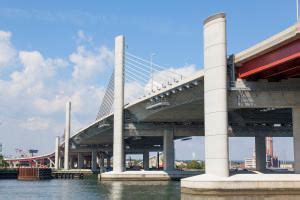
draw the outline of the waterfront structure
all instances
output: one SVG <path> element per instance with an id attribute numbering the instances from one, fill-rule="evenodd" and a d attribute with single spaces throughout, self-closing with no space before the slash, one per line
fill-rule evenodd
<path id="1" fill-rule="evenodd" d="M 227 56 L 226 21 L 226 15 L 221 13 L 212 16 L 204 21 L 204 69 L 189 77 L 171 77 L 174 82 L 167 81 L 154 91 L 149 91 L 140 99 L 124 104 L 124 78 L 141 79 L 144 70 L 151 70 L 157 66 L 125 51 L 125 36 L 118 36 L 115 40 L 115 69 L 104 96 L 96 121 L 69 137 L 70 110 L 67 106 L 65 141 L 61 143 L 58 151 L 56 160 L 58 168 L 62 168 L 60 164 L 64 158 L 64 169 L 75 168 L 89 168 L 95 171 L 102 167 L 105 158 L 109 164 L 112 156 L 113 171 L 101 174 L 101 179 L 152 179 L 161 179 L 165 180 L 173 176 L 184 177 L 181 173 L 174 170 L 174 140 L 194 136 L 205 136 L 205 174 L 181 180 L 181 185 L 184 192 L 203 192 L 218 188 L 222 188 L 232 191 L 238 188 L 248 190 L 262 190 L 267 188 L 282 189 L 300 188 L 300 175 L 241 175 L 229 176 L 228 137 L 255 137 L 255 155 L 256 171 L 265 172 L 266 166 L 266 137 L 294 137 L 294 146 L 295 160 L 294 169 L 295 173 L 300 173 L 300 115 L 300 42 L 299 38 L 300 30 L 300 24 L 298 23 L 260 43 L 233 55 Z M 139 172 L 128 172 L 124 167 L 124 159 L 126 154 L 140 154 L 144 156 L 144 169 L 149 167 L 149 152 L 159 152 L 163 151 L 164 165 L 164 172 L 143 171 Z"/>

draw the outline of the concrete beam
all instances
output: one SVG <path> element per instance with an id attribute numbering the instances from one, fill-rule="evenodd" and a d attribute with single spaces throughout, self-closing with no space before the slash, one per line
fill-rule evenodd
<path id="1" fill-rule="evenodd" d="M 255 82 L 248 82 L 244 80 L 238 80 L 236 83 L 237 87 L 233 90 L 229 92 L 228 101 L 228 105 L 230 109 L 245 108 L 283 108 L 300 107 L 300 86 L 299 88 L 300 79 L 289 79 L 288 81 L 274 82 L 261 81 Z"/>

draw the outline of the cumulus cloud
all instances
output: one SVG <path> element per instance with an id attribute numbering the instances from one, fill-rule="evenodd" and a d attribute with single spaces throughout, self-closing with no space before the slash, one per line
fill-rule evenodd
<path id="1" fill-rule="evenodd" d="M 49 128 L 49 122 L 46 120 L 39 117 L 32 117 L 30 118 L 29 118 L 25 121 L 20 124 L 21 127 L 27 129 L 31 131 L 38 131 L 45 130 Z"/>
<path id="2" fill-rule="evenodd" d="M 11 32 L 1 31 L 0 29 L 0 67 L 4 67 L 9 65 L 13 62 L 16 55 L 16 51 L 11 43 Z"/>
<path id="3" fill-rule="evenodd" d="M 42 54 L 40 51 L 16 50 L 11 43 L 11 32 L 0 31 L 0 66 L 8 65 L 13 62 L 15 69 L 9 76 L 4 79 L 0 79 L 0 87 L 1 95 L 6 98 L 0 98 L 0 112 L 5 120 L 5 125 L 0 126 L 0 131 L 7 134 L 1 135 L 0 139 L 6 138 L 10 138 L 8 134 L 13 127 L 16 139 L 27 135 L 33 136 L 31 132 L 38 133 L 54 141 L 55 135 L 62 135 L 64 128 L 65 105 L 67 101 L 71 100 L 72 104 L 72 133 L 95 120 L 105 89 L 103 85 L 98 85 L 99 81 L 99 77 L 113 67 L 113 51 L 104 46 L 93 46 L 93 39 L 82 31 L 78 31 L 77 36 L 81 44 L 77 43 L 78 47 L 66 58 L 52 58 Z M 125 101 L 130 102 L 143 95 L 145 90 L 145 85 L 135 82 L 127 82 L 125 86 Z M 154 82 L 157 84 L 161 82 L 158 77 L 169 75 L 170 71 L 183 74 L 185 77 L 193 74 L 195 70 L 195 66 L 186 66 L 182 68 L 174 68 L 154 74 L 155 78 Z M 11 144 L 13 149 L 12 141 L 6 140 L 6 144 Z M 5 53 L 1 53 L 2 49 L 6 49 Z M 31 141 L 36 141 L 33 137 Z"/>
<path id="4" fill-rule="evenodd" d="M 70 61 L 74 64 L 74 70 L 72 74 L 73 78 L 77 80 L 82 81 L 88 80 L 98 74 L 104 71 L 104 69 L 112 67 L 113 61 L 113 52 L 107 48 L 108 47 L 103 46 L 99 48 L 95 48 L 91 50 L 86 49 L 86 47 L 82 45 L 78 47 L 76 52 L 71 54 L 69 57 Z"/>

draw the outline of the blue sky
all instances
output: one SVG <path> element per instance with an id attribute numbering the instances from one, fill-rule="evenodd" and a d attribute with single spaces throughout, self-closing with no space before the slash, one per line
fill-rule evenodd
<path id="1" fill-rule="evenodd" d="M 125 35 L 129 51 L 144 58 L 149 58 L 151 53 L 155 53 L 154 61 L 162 65 L 178 68 L 191 65 L 198 69 L 202 69 L 203 55 L 202 22 L 207 16 L 221 11 L 227 13 L 228 43 L 228 54 L 238 52 L 294 24 L 296 20 L 296 0 L 282 1 L 260 0 L 246 1 L 197 0 L 185 1 L 101 1 L 97 0 L 83 1 L 39 1 L 35 0 L 17 1 L 8 1 L 0 0 L 1 5 L 0 12 L 0 61 L 0 140 L 3 144 L 3 150 L 5 154 L 12 155 L 16 147 L 27 148 L 38 148 L 43 153 L 52 151 L 54 144 L 54 136 L 62 134 L 64 119 L 64 101 L 69 98 L 74 102 L 74 129 L 86 125 L 94 120 L 107 80 L 112 68 L 112 51 L 115 36 L 121 34 Z M 176 143 L 178 147 L 177 155 L 179 159 L 195 157 L 188 152 L 196 152 L 196 159 L 203 157 L 203 143 L 202 139 Z M 233 140 L 232 155 L 233 159 L 241 159 L 251 155 L 254 140 L 248 139 Z M 285 149 L 278 147 L 278 153 L 282 156 L 291 154 L 291 148 Z M 290 139 L 284 139 L 283 144 L 290 147 L 292 143 Z M 83 78 L 79 79 L 78 74 L 83 74 Z M 276 140 L 274 144 L 280 145 Z M 188 146 L 187 150 L 182 146 Z M 243 150 L 238 150 L 243 146 Z"/>

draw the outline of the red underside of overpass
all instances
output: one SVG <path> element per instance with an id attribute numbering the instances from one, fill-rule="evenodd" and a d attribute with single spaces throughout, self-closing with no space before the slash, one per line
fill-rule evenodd
<path id="1" fill-rule="evenodd" d="M 256 57 L 241 64 L 241 66 L 236 68 L 238 78 L 254 79 L 255 80 L 260 79 L 264 79 L 277 80 L 289 78 L 300 78 L 300 39 L 299 39 L 273 50 L 269 52 Z"/>

